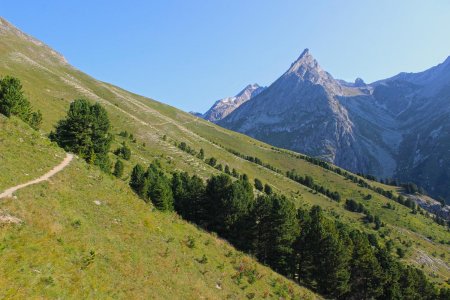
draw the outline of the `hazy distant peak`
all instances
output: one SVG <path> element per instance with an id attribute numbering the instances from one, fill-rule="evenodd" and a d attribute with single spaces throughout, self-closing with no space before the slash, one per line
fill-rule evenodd
<path id="1" fill-rule="evenodd" d="M 366 84 L 362 78 L 359 77 L 355 79 L 354 84 L 355 87 L 361 87 L 366 86 Z"/>
<path id="2" fill-rule="evenodd" d="M 212 122 L 216 122 L 224 118 L 232 112 L 237 108 L 257 95 L 263 91 L 266 87 L 262 87 L 256 83 L 248 85 L 234 97 L 227 97 L 216 101 L 212 107 L 203 115 L 204 118 Z"/>
<path id="3" fill-rule="evenodd" d="M 245 94 L 246 93 L 252 93 L 256 90 L 260 88 L 262 88 L 256 83 L 252 84 L 250 84 L 246 86 L 243 90 L 238 93 L 235 97 L 239 97 Z"/>

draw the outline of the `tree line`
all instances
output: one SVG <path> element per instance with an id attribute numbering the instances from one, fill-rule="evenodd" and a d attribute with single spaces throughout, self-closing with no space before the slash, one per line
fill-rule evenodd
<path id="1" fill-rule="evenodd" d="M 304 177 L 300 176 L 302 175 L 297 174 L 295 170 L 291 170 L 286 172 L 286 176 L 291 179 L 314 190 L 315 191 L 322 194 L 331 199 L 335 201 L 340 202 L 341 198 L 340 194 L 336 191 L 330 191 L 329 189 L 314 182 L 314 180 L 311 176 L 307 175 Z"/>
<path id="2" fill-rule="evenodd" d="M 320 206 L 314 206 L 310 210 L 296 209 L 292 201 L 281 195 L 273 193 L 254 196 L 252 184 L 245 178 L 234 179 L 226 174 L 213 175 L 205 182 L 195 174 L 191 176 L 187 173 L 176 172 L 171 175 L 166 173 L 158 162 L 153 162 L 146 170 L 140 165 L 136 165 L 131 175 L 130 186 L 144 201 L 150 201 L 160 210 L 174 210 L 184 218 L 226 239 L 239 249 L 256 257 L 260 262 L 269 266 L 276 271 L 327 297 L 341 299 L 448 299 L 449 291 L 444 289 L 439 291 L 426 277 L 421 270 L 403 264 L 376 241 L 375 237 L 350 228 L 339 222 L 326 218 Z"/>
<path id="3" fill-rule="evenodd" d="M 414 201 L 401 195 L 395 196 L 391 190 L 386 190 L 380 187 L 373 186 L 363 179 L 357 177 L 359 176 L 372 181 L 377 181 L 376 176 L 362 174 L 354 175 L 351 173 L 338 167 L 332 165 L 318 158 L 306 156 L 306 155 L 296 154 L 272 146 L 271 149 L 278 152 L 287 154 L 294 158 L 301 159 L 342 176 L 360 186 L 371 190 L 383 196 L 411 209 L 411 212 L 415 214 L 422 211 L 420 209 Z M 413 183 L 400 183 L 394 179 L 386 179 L 385 181 L 381 180 L 379 182 L 389 185 L 402 187 L 406 193 L 411 194 L 418 193 L 425 194 L 425 191 L 420 187 Z M 426 214 L 425 216 L 432 218 L 439 225 L 450 227 L 450 220 L 447 221 L 437 216 L 433 218 Z"/>

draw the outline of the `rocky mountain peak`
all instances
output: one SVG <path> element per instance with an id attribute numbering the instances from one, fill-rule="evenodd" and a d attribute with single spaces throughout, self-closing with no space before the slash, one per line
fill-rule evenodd
<path id="1" fill-rule="evenodd" d="M 302 82 L 309 82 L 315 85 L 321 85 L 327 89 L 330 93 L 335 95 L 339 95 L 343 93 L 342 88 L 338 82 L 327 72 L 323 70 L 317 61 L 312 55 L 309 49 L 307 47 L 299 57 L 290 67 L 286 73 L 281 78 L 290 78 L 290 80 L 294 79 L 294 80 Z"/>
<path id="2" fill-rule="evenodd" d="M 266 87 L 262 87 L 256 83 L 252 84 L 249 84 L 234 97 L 227 97 L 219 100 L 215 102 L 213 106 L 203 115 L 203 118 L 212 122 L 216 122 L 224 118 L 240 106 L 251 99 L 256 96 L 263 91 Z"/>
<path id="3" fill-rule="evenodd" d="M 256 90 L 262 88 L 256 83 L 252 84 L 250 84 L 246 86 L 243 90 L 238 93 L 235 97 L 239 97 L 245 94 L 246 93 L 252 93 Z"/>
<path id="4" fill-rule="evenodd" d="M 366 86 L 366 84 L 363 79 L 358 77 L 358 78 L 355 79 L 354 86 L 357 87 L 361 87 Z"/>
<path id="5" fill-rule="evenodd" d="M 295 62 L 293 63 L 288 71 L 288 73 L 294 73 L 303 74 L 307 72 L 308 71 L 321 69 L 318 63 L 311 54 L 308 48 L 306 48 Z"/>

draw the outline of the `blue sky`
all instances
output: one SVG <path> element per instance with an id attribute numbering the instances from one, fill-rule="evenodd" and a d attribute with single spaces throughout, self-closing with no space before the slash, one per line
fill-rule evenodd
<path id="1" fill-rule="evenodd" d="M 279 77 L 301 53 L 307 47 L 321 65 L 335 77 L 348 80 L 360 77 L 369 82 L 394 75 L 401 71 L 420 71 L 442 62 L 450 53 L 450 1 L 443 0 L 423 1 L 406 0 L 342 1 L 209 0 L 111 1 L 60 1 L 46 0 L 24 1 L 18 0 L 10 1 L 0 0 L 0 14 L 26 32 L 42 40 L 61 53 L 76 67 L 97 78 L 183 109 L 203 112 L 217 99 L 235 94 L 250 82 L 268 85 Z"/>

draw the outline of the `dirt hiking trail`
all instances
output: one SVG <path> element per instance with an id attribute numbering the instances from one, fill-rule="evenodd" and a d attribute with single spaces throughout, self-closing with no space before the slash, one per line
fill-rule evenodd
<path id="1" fill-rule="evenodd" d="M 48 180 L 50 178 L 62 170 L 69 165 L 72 160 L 74 156 L 73 154 L 67 153 L 66 156 L 62 162 L 51 170 L 45 174 L 38 178 L 30 181 L 10 188 L 6 190 L 0 194 L 0 199 L 3 198 L 12 197 L 13 193 L 22 188 Z"/>

